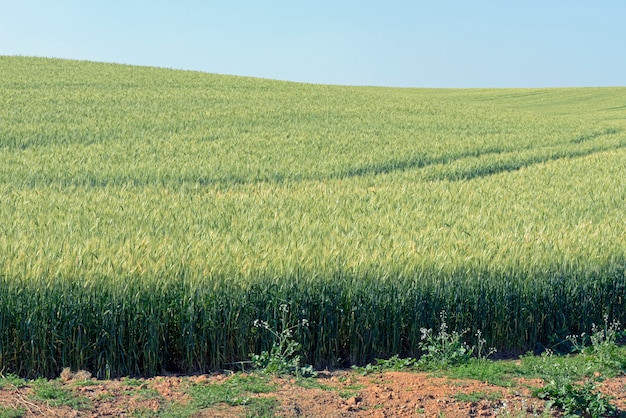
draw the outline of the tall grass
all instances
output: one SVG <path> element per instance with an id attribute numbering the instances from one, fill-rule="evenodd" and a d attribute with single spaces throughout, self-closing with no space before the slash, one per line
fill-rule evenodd
<path id="1" fill-rule="evenodd" d="M 522 352 L 548 340 L 553 334 L 580 333 L 607 313 L 615 320 L 625 321 L 626 243 L 626 122 L 622 88 L 530 90 L 434 90 L 338 87 L 300 84 L 148 68 L 33 58 L 0 57 L 0 328 L 0 369 L 28 376 L 57 374 L 63 367 L 86 368 L 100 376 L 202 371 L 231 366 L 272 344 L 251 330 L 254 319 L 280 320 L 279 305 L 287 303 L 294 320 L 308 318 L 310 326 L 297 332 L 306 362 L 319 366 L 366 362 L 399 353 L 417 355 L 421 327 L 433 328 L 442 309 L 454 328 L 480 328 L 491 346 Z"/>

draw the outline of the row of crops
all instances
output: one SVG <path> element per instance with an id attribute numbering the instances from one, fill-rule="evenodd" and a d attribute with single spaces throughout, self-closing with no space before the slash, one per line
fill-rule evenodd
<path id="1" fill-rule="evenodd" d="M 490 345 L 513 351 L 531 350 L 557 336 L 587 330 L 604 315 L 626 322 L 626 88 L 462 90 L 399 89 L 308 85 L 171 70 L 23 57 L 0 57 L 0 370 L 28 376 L 57 374 L 63 367 L 86 368 L 100 376 L 204 371 L 235 366 L 271 344 L 270 338 L 252 327 L 255 318 L 278 324 L 281 305 L 288 304 L 293 323 L 306 318 L 311 326 L 297 330 L 304 360 L 319 367 L 362 363 L 396 354 L 417 355 L 421 327 L 436 327 L 439 311 L 446 310 L 451 327 L 480 329 Z"/>

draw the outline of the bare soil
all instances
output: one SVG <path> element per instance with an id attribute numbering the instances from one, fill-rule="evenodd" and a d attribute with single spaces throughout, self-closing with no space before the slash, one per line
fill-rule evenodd
<path id="1" fill-rule="evenodd" d="M 505 388 L 474 380 L 444 378 L 416 372 L 385 372 L 363 376 L 353 371 L 321 372 L 319 377 L 303 384 L 291 378 L 273 378 L 276 389 L 270 393 L 249 395 L 253 397 L 273 397 L 278 405 L 274 412 L 277 417 L 431 417 L 559 416 L 559 411 L 546 411 L 544 402 L 531 396 L 529 387 L 542 385 L 541 380 L 517 380 L 513 388 Z M 75 396 L 89 399 L 87 408 L 56 406 L 53 401 L 35 400 L 32 384 L 19 387 L 4 385 L 0 390 L 0 413 L 14 409 L 23 411 L 23 417 L 100 417 L 155 416 L 173 403 L 183 405 L 190 400 L 184 389 L 191 383 L 222 383 L 230 378 L 227 374 L 192 376 L 166 376 L 147 379 L 124 379 L 105 381 L 81 380 L 68 376 L 58 382 Z M 613 403 L 622 411 L 626 410 L 626 377 L 619 377 L 601 382 L 598 389 L 613 398 Z M 192 415 L 196 417 L 240 417 L 250 413 L 245 406 L 232 406 L 219 404 Z"/>

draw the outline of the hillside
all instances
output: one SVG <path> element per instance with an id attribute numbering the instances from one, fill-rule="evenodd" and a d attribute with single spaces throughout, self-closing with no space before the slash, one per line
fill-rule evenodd
<path id="1" fill-rule="evenodd" d="M 481 329 L 492 346 L 521 352 L 558 335 L 585 331 L 605 313 L 615 320 L 626 321 L 626 98 L 626 88 L 428 90 L 313 85 L 152 68 L 38 58 L 0 57 L 0 323 L 0 368 L 23 375 L 56 374 L 62 367 L 87 368 L 96 374 L 153 374 L 164 370 L 205 371 L 245 359 L 272 341 L 252 328 L 255 318 L 279 325 L 282 305 L 288 305 L 291 324 L 307 318 L 310 328 L 296 330 L 307 361 L 315 365 L 359 364 L 398 353 L 417 355 L 421 327 L 433 327 L 441 310 L 447 311 L 452 327 Z"/>

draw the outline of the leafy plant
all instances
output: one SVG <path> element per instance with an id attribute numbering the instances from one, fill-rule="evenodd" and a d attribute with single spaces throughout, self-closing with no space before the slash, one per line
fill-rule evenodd
<path id="1" fill-rule="evenodd" d="M 388 359 L 376 359 L 374 366 L 370 363 L 362 367 L 356 366 L 352 366 L 352 369 L 358 372 L 359 374 L 364 375 L 386 371 L 400 371 L 408 369 L 414 366 L 417 361 L 415 358 L 400 358 L 399 355 L 395 355 Z"/>
<path id="2" fill-rule="evenodd" d="M 300 361 L 300 357 L 297 353 L 301 346 L 298 342 L 293 339 L 293 330 L 300 326 L 304 327 L 308 326 L 308 321 L 304 319 L 295 325 L 289 325 L 289 310 L 288 305 L 282 304 L 279 308 L 281 316 L 280 321 L 280 330 L 273 330 L 266 321 L 258 320 L 254 320 L 254 327 L 268 331 L 272 336 L 274 340 L 270 351 L 262 351 L 261 354 L 250 354 L 253 368 L 272 375 L 294 374 L 299 377 L 313 377 L 317 375 L 312 366 L 301 366 Z"/>
<path id="3" fill-rule="evenodd" d="M 378 365 L 385 370 L 398 371 L 404 370 L 413 367 L 416 362 L 416 358 L 401 358 L 397 355 L 395 355 L 390 358 L 386 360 L 377 360 Z"/>
<path id="4" fill-rule="evenodd" d="M 610 399 L 599 392 L 592 381 L 587 381 L 581 384 L 575 383 L 568 378 L 549 381 L 543 388 L 535 389 L 532 392 L 534 396 L 547 401 L 547 407 L 551 408 L 555 407 L 563 409 L 566 416 L 572 416 L 600 417 L 617 415 L 618 411 L 616 407 L 610 403 Z"/>
<path id="5" fill-rule="evenodd" d="M 545 366 L 542 371 L 549 376 L 544 387 L 533 390 L 533 395 L 548 401 L 548 406 L 563 409 L 566 416 L 580 416 L 597 417 L 617 415 L 618 410 L 611 402 L 611 398 L 605 396 L 596 389 L 595 382 L 601 379 L 601 372 L 622 372 L 625 364 L 623 352 L 617 345 L 617 338 L 620 333 L 620 324 L 616 322 L 609 323 L 607 314 L 605 315 L 603 328 L 592 324 L 592 330 L 588 336 L 584 333 L 579 336 L 568 336 L 567 340 L 572 344 L 572 351 L 579 353 L 576 357 L 570 358 L 566 355 L 565 361 L 556 361 L 555 357 L 550 350 L 542 355 Z M 581 375 L 585 376 L 582 383 L 573 380 Z"/>
<path id="6" fill-rule="evenodd" d="M 621 325 L 618 321 L 609 322 L 608 315 L 603 316 L 604 322 L 603 326 L 597 326 L 594 322 L 590 335 L 583 333 L 579 336 L 568 336 L 567 339 L 572 345 L 572 351 L 585 356 L 586 360 L 594 366 L 602 368 L 609 371 L 615 371 L 622 372 L 626 367 L 626 357 L 617 344 L 617 340 L 624 333 L 621 329 Z"/>
<path id="7" fill-rule="evenodd" d="M 440 322 L 439 331 L 435 334 L 432 329 L 421 328 L 421 340 L 418 345 L 423 352 L 417 364 L 421 367 L 429 369 L 438 369 L 465 364 L 467 364 L 474 355 L 480 361 L 485 361 L 491 355 L 497 351 L 494 347 L 486 349 L 486 340 L 483 338 L 481 330 L 477 330 L 475 334 L 477 338 L 477 344 L 472 346 L 468 345 L 463 338 L 469 332 L 469 328 L 460 332 L 456 331 L 449 331 L 445 311 L 441 311 L 439 315 Z"/>
<path id="8" fill-rule="evenodd" d="M 419 359 L 418 365 L 425 368 L 444 368 L 449 366 L 467 363 L 471 358 L 473 349 L 464 342 L 462 338 L 469 331 L 467 330 L 460 332 L 455 331 L 449 332 L 446 320 L 446 315 L 443 310 L 440 314 L 440 325 L 438 334 L 434 334 L 432 329 L 421 328 L 422 337 L 419 346 L 423 353 Z"/>
<path id="9" fill-rule="evenodd" d="M 489 357 L 497 352 L 497 349 L 494 347 L 486 347 L 486 340 L 487 339 L 483 338 L 482 332 L 480 329 L 476 331 L 475 335 L 477 338 L 477 344 L 473 348 L 473 352 L 475 356 L 478 360 L 487 360 Z"/>

